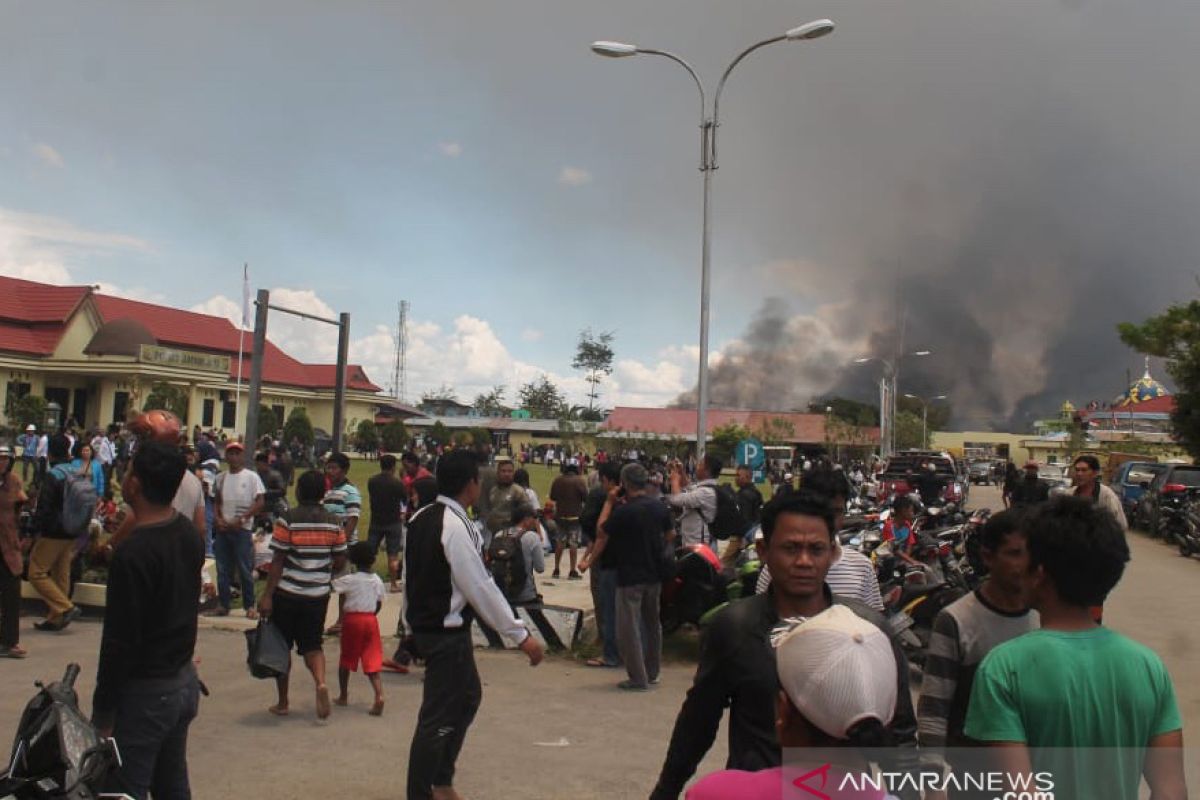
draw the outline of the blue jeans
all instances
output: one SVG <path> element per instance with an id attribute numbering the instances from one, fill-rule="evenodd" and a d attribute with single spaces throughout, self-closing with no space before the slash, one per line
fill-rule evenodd
<path id="1" fill-rule="evenodd" d="M 217 531 L 214 535 L 214 554 L 217 566 L 218 599 L 221 608 L 229 610 L 231 603 L 231 584 L 234 571 L 237 571 L 242 595 L 243 607 L 248 610 L 254 607 L 255 599 L 252 571 L 254 551 L 252 533 L 245 530 L 237 531 Z"/>
<path id="2" fill-rule="evenodd" d="M 596 572 L 599 582 L 599 591 L 601 607 L 600 620 L 600 633 L 603 645 L 603 659 L 606 664 L 615 665 L 622 663 L 617 644 L 616 620 L 617 570 L 600 568 Z"/>
<path id="3" fill-rule="evenodd" d="M 132 681 L 122 689 L 117 708 L 113 734 L 118 741 L 123 764 L 110 781 L 109 791 L 123 791 L 137 800 L 145 800 L 150 793 L 156 798 L 187 800 L 191 797 L 186 759 L 188 728 L 197 714 L 200 692 L 197 678 L 193 671 L 182 686 L 166 687 L 167 681 Z"/>
<path id="4" fill-rule="evenodd" d="M 206 557 L 214 557 L 213 540 L 214 527 L 215 523 L 214 499 L 210 497 L 205 497 L 205 518 L 206 526 L 205 535 Z"/>

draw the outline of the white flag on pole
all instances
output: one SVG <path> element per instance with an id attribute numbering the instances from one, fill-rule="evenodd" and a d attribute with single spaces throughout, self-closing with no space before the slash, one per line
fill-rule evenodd
<path id="1" fill-rule="evenodd" d="M 245 329 L 250 327 L 250 311 L 251 293 L 248 275 L 248 264 L 244 264 L 242 291 L 242 313 L 241 328 Z"/>

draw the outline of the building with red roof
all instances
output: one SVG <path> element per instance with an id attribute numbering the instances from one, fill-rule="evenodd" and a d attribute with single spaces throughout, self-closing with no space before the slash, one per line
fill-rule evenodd
<path id="1" fill-rule="evenodd" d="M 88 428 L 123 422 L 140 408 L 152 385 L 165 382 L 183 389 L 189 399 L 186 425 L 222 429 L 231 436 L 244 432 L 249 377 L 251 373 L 251 334 L 244 335 L 245 352 L 240 368 L 242 393 L 238 415 L 239 329 L 228 319 L 99 293 L 91 286 L 57 286 L 0 276 L 0 368 L 6 377 L 5 414 L 10 402 L 25 394 L 41 395 L 59 407 L 59 423 L 70 421 Z M 264 354 L 262 403 L 273 410 L 282 422 L 294 407 L 305 408 L 314 426 L 328 430 L 332 424 L 336 365 L 302 363 L 268 340 Z M 374 419 L 380 390 L 359 365 L 347 365 L 345 420 Z"/>

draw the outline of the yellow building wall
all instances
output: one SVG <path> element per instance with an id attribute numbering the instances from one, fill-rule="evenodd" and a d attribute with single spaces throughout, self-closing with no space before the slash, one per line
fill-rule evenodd
<path id="1" fill-rule="evenodd" d="M 957 455 L 962 455 L 966 442 L 990 444 L 1006 444 L 1009 448 L 1009 459 L 1015 463 L 1020 464 L 1029 459 L 1031 455 L 1022 442 L 1030 438 L 1029 434 L 1015 434 L 995 432 L 940 432 L 934 432 L 931 438 L 931 447 L 936 450 L 943 450 L 952 452 Z"/>
<path id="2" fill-rule="evenodd" d="M 79 361 L 89 358 L 82 352 L 94 335 L 97 329 L 91 318 L 85 313 L 77 313 L 71 319 L 51 358 L 52 361 Z"/>

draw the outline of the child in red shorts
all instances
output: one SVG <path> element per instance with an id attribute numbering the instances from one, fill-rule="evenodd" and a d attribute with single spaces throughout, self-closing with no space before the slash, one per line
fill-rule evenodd
<path id="1" fill-rule="evenodd" d="M 377 616 L 387 592 L 382 581 L 372 570 L 377 554 L 366 541 L 362 541 L 349 548 L 348 559 L 358 571 L 333 579 L 332 588 L 344 600 L 344 614 L 341 635 L 341 651 L 339 663 L 339 679 L 340 693 L 334 702 L 339 706 L 347 706 L 349 675 L 351 671 L 357 671 L 360 661 L 364 672 L 371 684 L 375 694 L 374 703 L 369 713 L 374 716 L 381 716 L 385 704 L 380 675 L 383 657 L 380 633 Z"/>

